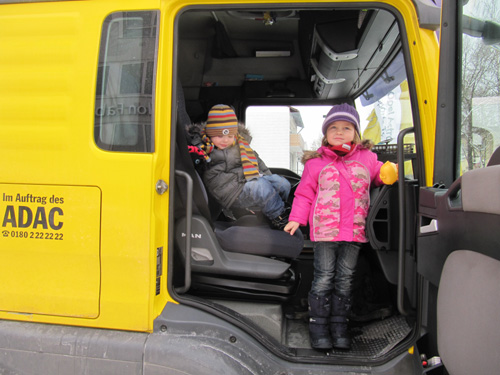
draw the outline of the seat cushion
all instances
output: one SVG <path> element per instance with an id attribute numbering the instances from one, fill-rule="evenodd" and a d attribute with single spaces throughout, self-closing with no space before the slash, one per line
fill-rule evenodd
<path id="1" fill-rule="evenodd" d="M 270 257 L 291 258 L 296 258 L 302 250 L 304 242 L 302 232 L 296 231 L 293 236 L 283 231 L 271 229 L 270 227 L 265 225 L 251 226 L 247 226 L 234 225 L 229 222 L 215 222 L 215 234 L 222 248 L 229 252 L 243 253 Z"/>
<path id="2" fill-rule="evenodd" d="M 459 250 L 450 254 L 444 266 L 439 286 L 437 311 L 438 325 L 438 350 L 444 364 L 450 375 L 486 375 L 497 374 L 500 368 L 500 331 L 498 327 L 500 312 L 500 261 L 479 253 L 466 250 Z"/>

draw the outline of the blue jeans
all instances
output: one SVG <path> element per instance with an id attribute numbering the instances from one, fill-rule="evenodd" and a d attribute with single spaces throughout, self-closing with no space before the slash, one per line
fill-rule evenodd
<path id="1" fill-rule="evenodd" d="M 260 208 L 265 216 L 272 220 L 284 212 L 284 203 L 288 198 L 291 187 L 290 183 L 284 178 L 275 174 L 270 175 L 266 175 L 246 182 L 242 191 L 233 204 L 234 207 L 239 208 L 249 208 L 256 207 Z"/>
<path id="2" fill-rule="evenodd" d="M 350 298 L 352 290 L 353 279 L 361 244 L 354 242 L 344 242 L 314 242 L 314 277 L 311 289 L 311 293 L 319 296 L 330 296 L 332 292 L 341 297 Z"/>

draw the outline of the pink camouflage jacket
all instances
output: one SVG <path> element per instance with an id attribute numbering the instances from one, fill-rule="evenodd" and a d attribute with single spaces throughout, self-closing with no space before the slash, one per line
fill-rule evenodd
<path id="1" fill-rule="evenodd" d="M 358 144 L 351 152 L 344 156 L 340 156 L 323 145 L 314 156 L 305 163 L 305 168 L 299 185 L 296 190 L 292 209 L 289 220 L 298 222 L 302 225 L 310 224 L 310 237 L 312 241 L 334 241 L 367 242 L 365 231 L 366 218 L 368 214 L 370 199 L 369 191 L 372 184 L 378 186 L 383 184 L 379 176 L 380 167 L 383 163 L 377 160 L 377 154 Z"/>

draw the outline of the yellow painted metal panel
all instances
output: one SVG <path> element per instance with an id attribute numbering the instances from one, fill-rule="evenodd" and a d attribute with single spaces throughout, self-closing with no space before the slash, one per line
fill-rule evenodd
<path id="1" fill-rule="evenodd" d="M 100 238 L 100 217 L 101 195 L 100 190 L 94 187 L 0 184 L 0 211 L 2 218 L 0 238 L 0 248 L 2 252 L 2 260 L 0 264 L 0 292 L 1 308 L 8 311 L 94 318 L 99 314 L 100 260 L 99 242 Z"/>
<path id="2" fill-rule="evenodd" d="M 0 241 L 1 273 L 10 269 L 11 290 L 0 285 L 0 319 L 9 319 L 141 331 L 151 330 L 153 322 L 153 301 L 155 294 L 156 247 L 166 245 L 166 240 L 161 237 L 156 245 L 152 207 L 159 170 L 156 153 L 141 153 L 109 152 L 98 148 L 94 141 L 95 97 L 99 51 L 103 21 L 110 13 L 127 10 L 159 9 L 159 1 L 109 1 L 105 0 L 47 3 L 0 5 L 0 126 L 0 183 L 4 186 L 31 186 L 64 187 L 66 193 L 79 192 L 95 189 L 100 192 L 101 207 L 97 218 L 92 215 L 79 219 L 91 236 L 74 248 L 70 243 L 41 242 L 30 250 L 29 272 L 14 274 L 23 262 L 14 253 L 14 247 Z M 40 293 L 32 298 L 29 294 L 34 284 Z M 97 225 L 100 231 L 95 242 L 95 228 L 90 225 Z M 35 267 L 37 262 L 47 267 L 40 270 Z M 65 229 L 69 214 L 64 211 Z M 75 304 L 69 303 L 72 289 Z M 165 300 L 166 280 L 161 298 Z M 12 292 L 18 297 L 3 298 Z M 159 215 L 169 215 L 164 209 Z M 62 302 L 52 305 L 60 297 Z M 7 238 L 10 242 L 21 239 Z M 76 262 L 81 255 L 83 262 Z"/>

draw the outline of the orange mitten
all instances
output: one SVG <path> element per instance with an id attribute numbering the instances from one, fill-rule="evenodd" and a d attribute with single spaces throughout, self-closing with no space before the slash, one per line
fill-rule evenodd
<path id="1" fill-rule="evenodd" d="M 380 173 L 380 177 L 383 182 L 388 185 L 391 185 L 398 180 L 398 165 L 394 163 L 387 161 L 381 166 Z"/>

